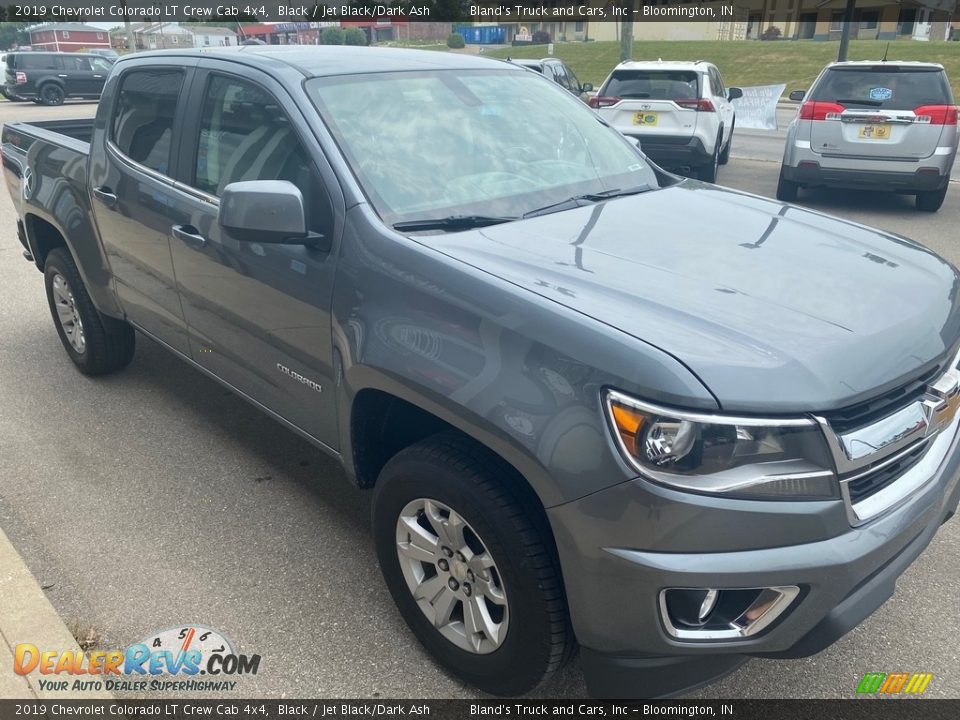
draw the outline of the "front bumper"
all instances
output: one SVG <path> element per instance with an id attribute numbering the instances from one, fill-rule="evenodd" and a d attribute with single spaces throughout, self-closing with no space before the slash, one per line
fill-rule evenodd
<path id="1" fill-rule="evenodd" d="M 865 619 L 894 593 L 896 580 L 930 542 L 940 525 L 955 512 L 960 496 L 960 455 L 955 425 L 949 449 L 929 481 L 894 509 L 862 526 L 851 527 L 843 502 L 744 501 L 688 494 L 657 487 L 639 478 L 547 511 L 558 545 L 574 630 L 583 649 L 583 668 L 591 694 L 613 697 L 664 696 L 682 692 L 730 672 L 748 656 L 794 658 L 819 652 Z M 658 603 L 660 590 L 675 587 L 749 588 L 798 585 L 801 594 L 773 625 L 752 637 L 693 643 L 671 637 L 662 623 Z"/>

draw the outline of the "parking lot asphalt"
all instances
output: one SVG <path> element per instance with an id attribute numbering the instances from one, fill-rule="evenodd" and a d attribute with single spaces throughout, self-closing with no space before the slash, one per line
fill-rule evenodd
<path id="1" fill-rule="evenodd" d="M 163 628 L 196 622 L 223 631 L 241 652 L 263 656 L 257 676 L 240 678 L 233 697 L 475 697 L 477 693 L 446 676 L 428 658 L 401 620 L 380 578 L 369 532 L 369 495 L 350 487 L 333 461 L 216 384 L 141 337 L 133 364 L 120 374 L 92 380 L 75 371 L 59 343 L 44 298 L 41 274 L 21 258 L 12 205 L 0 188 L 0 523 L 68 625 L 94 637 L 100 648 L 123 647 Z M 960 520 L 945 524 L 926 552 L 901 578 L 896 595 L 857 629 L 816 657 L 792 661 L 751 661 L 731 676 L 690 696 L 700 698 L 779 697 L 825 698 L 850 697 L 864 672 L 934 672 L 927 696 L 960 698 L 960 604 Z M 800 200 L 810 207 L 911 236 L 960 264 L 960 187 L 954 183 L 941 213 L 918 214 L 908 198 L 860 193 L 807 193 Z M 720 172 L 720 184 L 772 196 L 779 165 L 736 155 Z M 0 121 L 92 115 L 95 104 L 69 104 L 56 109 L 0 103 Z M 535 694 L 544 697 L 577 697 L 585 693 L 576 660 Z"/>

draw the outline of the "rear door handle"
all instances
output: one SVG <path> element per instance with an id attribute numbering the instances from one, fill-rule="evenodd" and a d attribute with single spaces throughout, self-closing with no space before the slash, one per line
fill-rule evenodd
<path id="1" fill-rule="evenodd" d="M 182 241 L 186 244 L 193 247 L 201 248 L 205 247 L 207 241 L 205 237 L 201 235 L 197 229 L 190 225 L 174 225 L 171 229 L 172 234 L 178 239 Z"/>
<path id="2" fill-rule="evenodd" d="M 112 209 L 117 205 L 118 199 L 109 187 L 101 186 L 93 189 L 93 193 L 96 199 L 98 200 L 107 207 Z"/>

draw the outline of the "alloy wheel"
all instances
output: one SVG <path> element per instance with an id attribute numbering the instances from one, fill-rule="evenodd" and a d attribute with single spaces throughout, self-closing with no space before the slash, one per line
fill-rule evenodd
<path id="1" fill-rule="evenodd" d="M 52 290 L 58 321 L 72 348 L 79 354 L 84 354 L 86 343 L 82 321 L 75 300 L 73 293 L 68 282 L 65 277 L 57 272 L 52 279 Z"/>
<path id="2" fill-rule="evenodd" d="M 396 531 L 396 548 L 402 572 L 410 591 L 424 615 L 444 637 L 461 649 L 478 654 L 488 654 L 498 649 L 506 637 L 509 621 L 509 606 L 502 578 L 494 560 L 481 537 L 456 511 L 443 503 L 432 499 L 420 498 L 407 503 L 398 517 Z"/>

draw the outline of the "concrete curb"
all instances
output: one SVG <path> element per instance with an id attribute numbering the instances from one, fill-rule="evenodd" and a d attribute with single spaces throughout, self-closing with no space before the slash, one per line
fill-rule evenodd
<path id="1" fill-rule="evenodd" d="M 18 643 L 32 643 L 42 650 L 80 652 L 80 647 L 3 531 L 0 529 L 0 698 L 49 700 L 84 699 L 110 700 L 114 697 L 107 692 L 41 690 L 38 680 L 41 676 L 37 670 L 27 676 L 16 675 L 13 671 L 14 650 Z M 91 676 L 49 675 L 46 679 L 67 680 L 71 686 L 74 679 L 88 680 Z"/>

